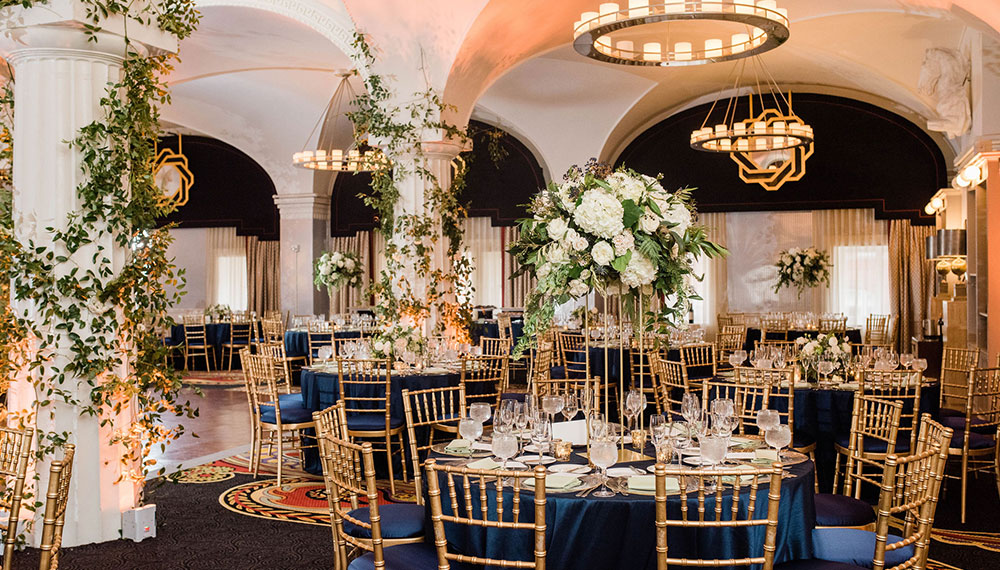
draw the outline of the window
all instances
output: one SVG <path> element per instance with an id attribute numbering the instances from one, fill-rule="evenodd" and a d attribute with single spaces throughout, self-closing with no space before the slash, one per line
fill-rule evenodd
<path id="1" fill-rule="evenodd" d="M 869 314 L 889 314 L 891 311 L 888 245 L 873 245 L 871 246 L 835 246 L 833 253 L 833 269 L 831 277 L 831 311 L 843 313 L 851 325 L 863 326 Z"/>
<path id="2" fill-rule="evenodd" d="M 247 260 L 245 238 L 238 236 L 234 228 L 210 228 L 208 236 L 207 259 L 208 273 L 207 300 L 210 305 L 219 304 L 228 306 L 231 310 L 246 310 L 248 306 Z"/>

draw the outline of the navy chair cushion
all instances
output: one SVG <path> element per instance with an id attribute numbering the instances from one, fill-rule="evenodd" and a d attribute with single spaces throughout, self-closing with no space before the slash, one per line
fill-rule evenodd
<path id="1" fill-rule="evenodd" d="M 566 371 L 564 366 L 554 366 L 550 368 L 550 377 L 553 379 L 566 379 Z"/>
<path id="2" fill-rule="evenodd" d="M 814 497 L 817 526 L 834 527 L 841 527 L 862 526 L 876 522 L 876 515 L 872 506 L 863 501 L 842 495 L 841 494 L 816 494 Z"/>
<path id="3" fill-rule="evenodd" d="M 863 570 L 863 567 L 837 562 L 812 559 L 804 559 L 802 560 L 794 560 L 773 565 L 774 570 Z"/>
<path id="4" fill-rule="evenodd" d="M 312 410 L 306 407 L 302 399 L 301 394 L 284 394 L 279 396 L 279 405 L 281 410 L 282 424 L 304 423 L 312 421 Z M 262 422 L 272 424 L 276 423 L 276 417 L 273 405 L 260 405 L 260 418 Z"/>
<path id="5" fill-rule="evenodd" d="M 969 450 L 986 449 L 995 446 L 995 439 L 991 436 L 969 431 Z M 951 448 L 962 448 L 964 440 L 964 428 L 962 432 L 954 433 L 951 442 Z"/>
<path id="6" fill-rule="evenodd" d="M 831 528 L 829 529 L 815 529 L 812 534 L 814 547 L 814 556 L 819 559 L 851 564 L 872 569 L 876 542 L 876 536 L 874 532 L 848 528 Z M 887 550 L 885 559 L 886 567 L 898 566 L 915 554 L 915 548 L 912 544 L 900 549 L 891 551 Z M 889 534 L 886 544 L 892 544 L 901 540 L 901 537 Z"/>
<path id="7" fill-rule="evenodd" d="M 435 570 L 439 568 L 436 550 L 434 544 L 422 543 L 414 543 L 388 547 L 383 550 L 386 569 L 429 570 Z M 353 561 L 348 565 L 348 570 L 375 570 L 374 553 L 368 552 Z M 468 570 L 473 567 L 451 561 L 450 567 L 455 570 Z"/>
<path id="8" fill-rule="evenodd" d="M 359 414 L 348 415 L 347 418 L 348 429 L 358 431 L 380 431 L 385 430 L 385 418 L 384 413 L 363 413 Z M 390 428 L 397 428 L 404 426 L 404 420 L 390 417 Z"/>
<path id="9" fill-rule="evenodd" d="M 382 537 L 386 539 L 415 538 L 424 535 L 424 521 L 425 511 L 422 505 L 404 503 L 380 505 L 379 510 L 381 518 L 381 525 Z M 344 531 L 351 536 L 358 538 L 371 538 L 371 530 L 344 519 Z M 350 516 L 366 523 L 370 522 L 370 512 L 367 506 L 351 511 Z"/>
<path id="10" fill-rule="evenodd" d="M 964 432 L 965 426 L 965 415 L 960 416 L 949 416 L 940 418 L 940 423 L 946 427 L 952 428 L 956 432 Z M 989 425 L 981 426 L 987 420 L 977 417 L 972 417 L 970 424 L 970 430 L 979 433 L 993 435 L 996 431 L 996 426 Z"/>

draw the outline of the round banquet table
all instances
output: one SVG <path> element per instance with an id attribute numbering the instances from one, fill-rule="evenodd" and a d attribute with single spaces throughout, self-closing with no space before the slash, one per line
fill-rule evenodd
<path id="1" fill-rule="evenodd" d="M 405 424 L 405 415 L 402 399 L 402 390 L 418 390 L 459 385 L 460 374 L 442 369 L 429 368 L 420 373 L 392 373 L 390 380 L 390 418 Z M 301 392 L 305 406 L 312 411 L 320 411 L 336 403 L 339 398 L 339 375 L 335 372 L 321 372 L 304 368 L 301 372 Z M 314 474 L 323 474 L 317 449 L 313 447 L 303 449 L 303 462 L 307 471 Z"/>
<path id="2" fill-rule="evenodd" d="M 653 496 L 633 494 L 608 498 L 576 497 L 575 492 L 557 493 L 548 491 L 546 501 L 546 520 L 547 568 L 554 570 L 636 570 L 656 568 L 655 541 L 655 504 Z M 782 481 L 775 563 L 812 557 L 812 534 L 815 518 L 813 482 L 814 468 L 811 460 L 785 468 L 791 476 Z M 697 529 L 669 529 L 668 540 L 671 556 L 697 557 L 762 556 L 765 526 L 751 528 Z M 532 560 L 533 532 L 528 530 L 493 529 L 446 523 L 445 528 L 450 548 L 467 555 L 518 560 Z M 758 490 L 757 511 L 760 517 L 766 516 L 768 485 L 764 482 Z M 531 492 L 522 491 L 521 522 L 534 521 L 533 508 L 525 508 L 524 500 Z M 675 494 L 668 497 L 668 509 L 672 517 L 679 516 L 681 498 Z M 442 483 L 442 506 L 444 514 L 452 513 L 443 475 L 439 475 Z M 428 508 L 425 520 L 425 537 L 433 542 L 434 536 Z M 616 464 L 616 466 L 631 465 L 645 470 L 653 460 Z M 574 452 L 570 463 L 586 464 L 586 458 Z M 472 493 L 473 509 L 479 510 L 479 494 L 475 489 Z M 504 504 L 511 505 L 512 492 L 508 487 L 504 493 Z M 696 509 L 697 499 L 693 496 L 688 499 Z M 431 457 L 447 457 L 432 452 Z M 492 517 L 497 516 L 491 505 Z"/>
<path id="3" fill-rule="evenodd" d="M 309 355 L 309 343 L 308 332 L 304 330 L 289 330 L 285 332 L 284 338 L 285 352 L 287 357 L 300 357 Z M 361 334 L 360 330 L 339 330 L 334 333 L 334 338 L 341 339 L 360 338 Z M 320 334 L 316 337 L 321 341 L 329 340 L 329 335 Z"/>

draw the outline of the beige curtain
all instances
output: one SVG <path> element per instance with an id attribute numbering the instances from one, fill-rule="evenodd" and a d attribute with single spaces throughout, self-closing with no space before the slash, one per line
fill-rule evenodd
<path id="1" fill-rule="evenodd" d="M 888 260 L 889 227 L 887 221 L 875 219 L 874 209 L 831 209 L 813 211 L 813 245 L 829 254 L 833 266 L 831 274 L 830 286 L 816 289 L 813 310 L 820 313 L 831 312 L 845 314 L 851 326 L 864 326 L 870 314 L 885 314 L 891 305 Z"/>
<path id="2" fill-rule="evenodd" d="M 537 280 L 532 276 L 525 274 L 511 280 L 510 277 L 519 266 L 512 255 L 505 252 L 504 255 L 506 271 L 504 277 L 505 297 L 505 305 L 511 307 L 524 307 L 526 300 L 537 284 Z M 505 228 L 505 250 L 519 238 L 519 228 L 515 226 Z"/>
<path id="3" fill-rule="evenodd" d="M 464 229 L 465 233 L 463 244 L 468 250 L 473 260 L 474 268 L 471 278 L 475 291 L 473 304 L 478 305 L 490 305 L 499 307 L 503 305 L 503 290 L 507 276 L 503 272 L 503 243 L 502 234 L 503 228 L 493 226 L 490 217 L 474 217 L 465 219 Z"/>
<path id="4" fill-rule="evenodd" d="M 238 236 L 234 227 L 208 228 L 206 259 L 206 285 L 207 301 L 209 305 L 222 304 L 234 310 L 244 310 L 248 305 L 248 264 L 245 238 Z"/>
<path id="5" fill-rule="evenodd" d="M 896 334 L 896 344 L 899 350 L 905 352 L 912 351 L 911 338 L 921 327 L 921 323 L 926 314 L 927 298 L 930 292 L 924 260 L 924 239 L 934 233 L 934 228 L 929 226 L 914 226 L 907 220 L 892 220 L 890 224 L 889 239 L 889 249 L 892 313 Z"/>
<path id="6" fill-rule="evenodd" d="M 346 313 L 353 307 L 368 306 L 368 299 L 363 295 L 371 278 L 370 271 L 371 264 L 370 237 L 370 231 L 361 231 L 352 236 L 330 238 L 327 249 L 329 251 L 352 252 L 358 254 L 361 264 L 364 269 L 361 287 L 342 287 L 333 291 L 333 295 L 330 301 L 329 314 Z"/>
<path id="7" fill-rule="evenodd" d="M 263 315 L 265 311 L 280 310 L 280 241 L 262 241 L 252 235 L 246 238 L 247 293 L 248 301 L 248 308 L 259 315 Z"/>
<path id="8" fill-rule="evenodd" d="M 694 284 L 695 290 L 702 300 L 692 302 L 695 324 L 700 325 L 706 329 L 709 339 L 717 332 L 717 314 L 728 312 L 728 269 L 726 257 L 708 259 L 703 257 L 694 264 L 695 275 L 703 276 L 702 281 Z M 699 213 L 698 223 L 706 227 L 709 239 L 722 246 L 726 247 L 726 213 Z"/>

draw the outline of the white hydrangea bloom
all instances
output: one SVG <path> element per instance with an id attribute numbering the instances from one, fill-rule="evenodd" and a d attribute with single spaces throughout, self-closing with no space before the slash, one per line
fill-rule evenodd
<path id="1" fill-rule="evenodd" d="M 574 213 L 574 220 L 579 227 L 588 232 L 604 239 L 611 239 L 624 229 L 623 222 L 624 209 L 620 201 L 610 193 L 602 189 L 598 188 L 589 190 L 584 194 L 581 203 Z"/>
<path id="2" fill-rule="evenodd" d="M 616 172 L 610 176 L 606 180 L 618 197 L 622 200 L 632 200 L 637 203 L 641 200 L 646 188 L 646 184 L 640 179 L 634 178 L 622 172 Z"/>
<path id="3" fill-rule="evenodd" d="M 664 219 L 670 224 L 674 225 L 671 229 L 682 236 L 691 225 L 692 221 L 690 212 L 683 204 L 675 203 L 670 205 L 668 209 L 664 210 Z"/>
<path id="4" fill-rule="evenodd" d="M 623 284 L 630 288 L 637 288 L 651 283 L 655 280 L 656 274 L 656 267 L 648 258 L 636 251 L 633 251 L 631 258 L 625 270 L 622 274 L 622 280 Z"/>

